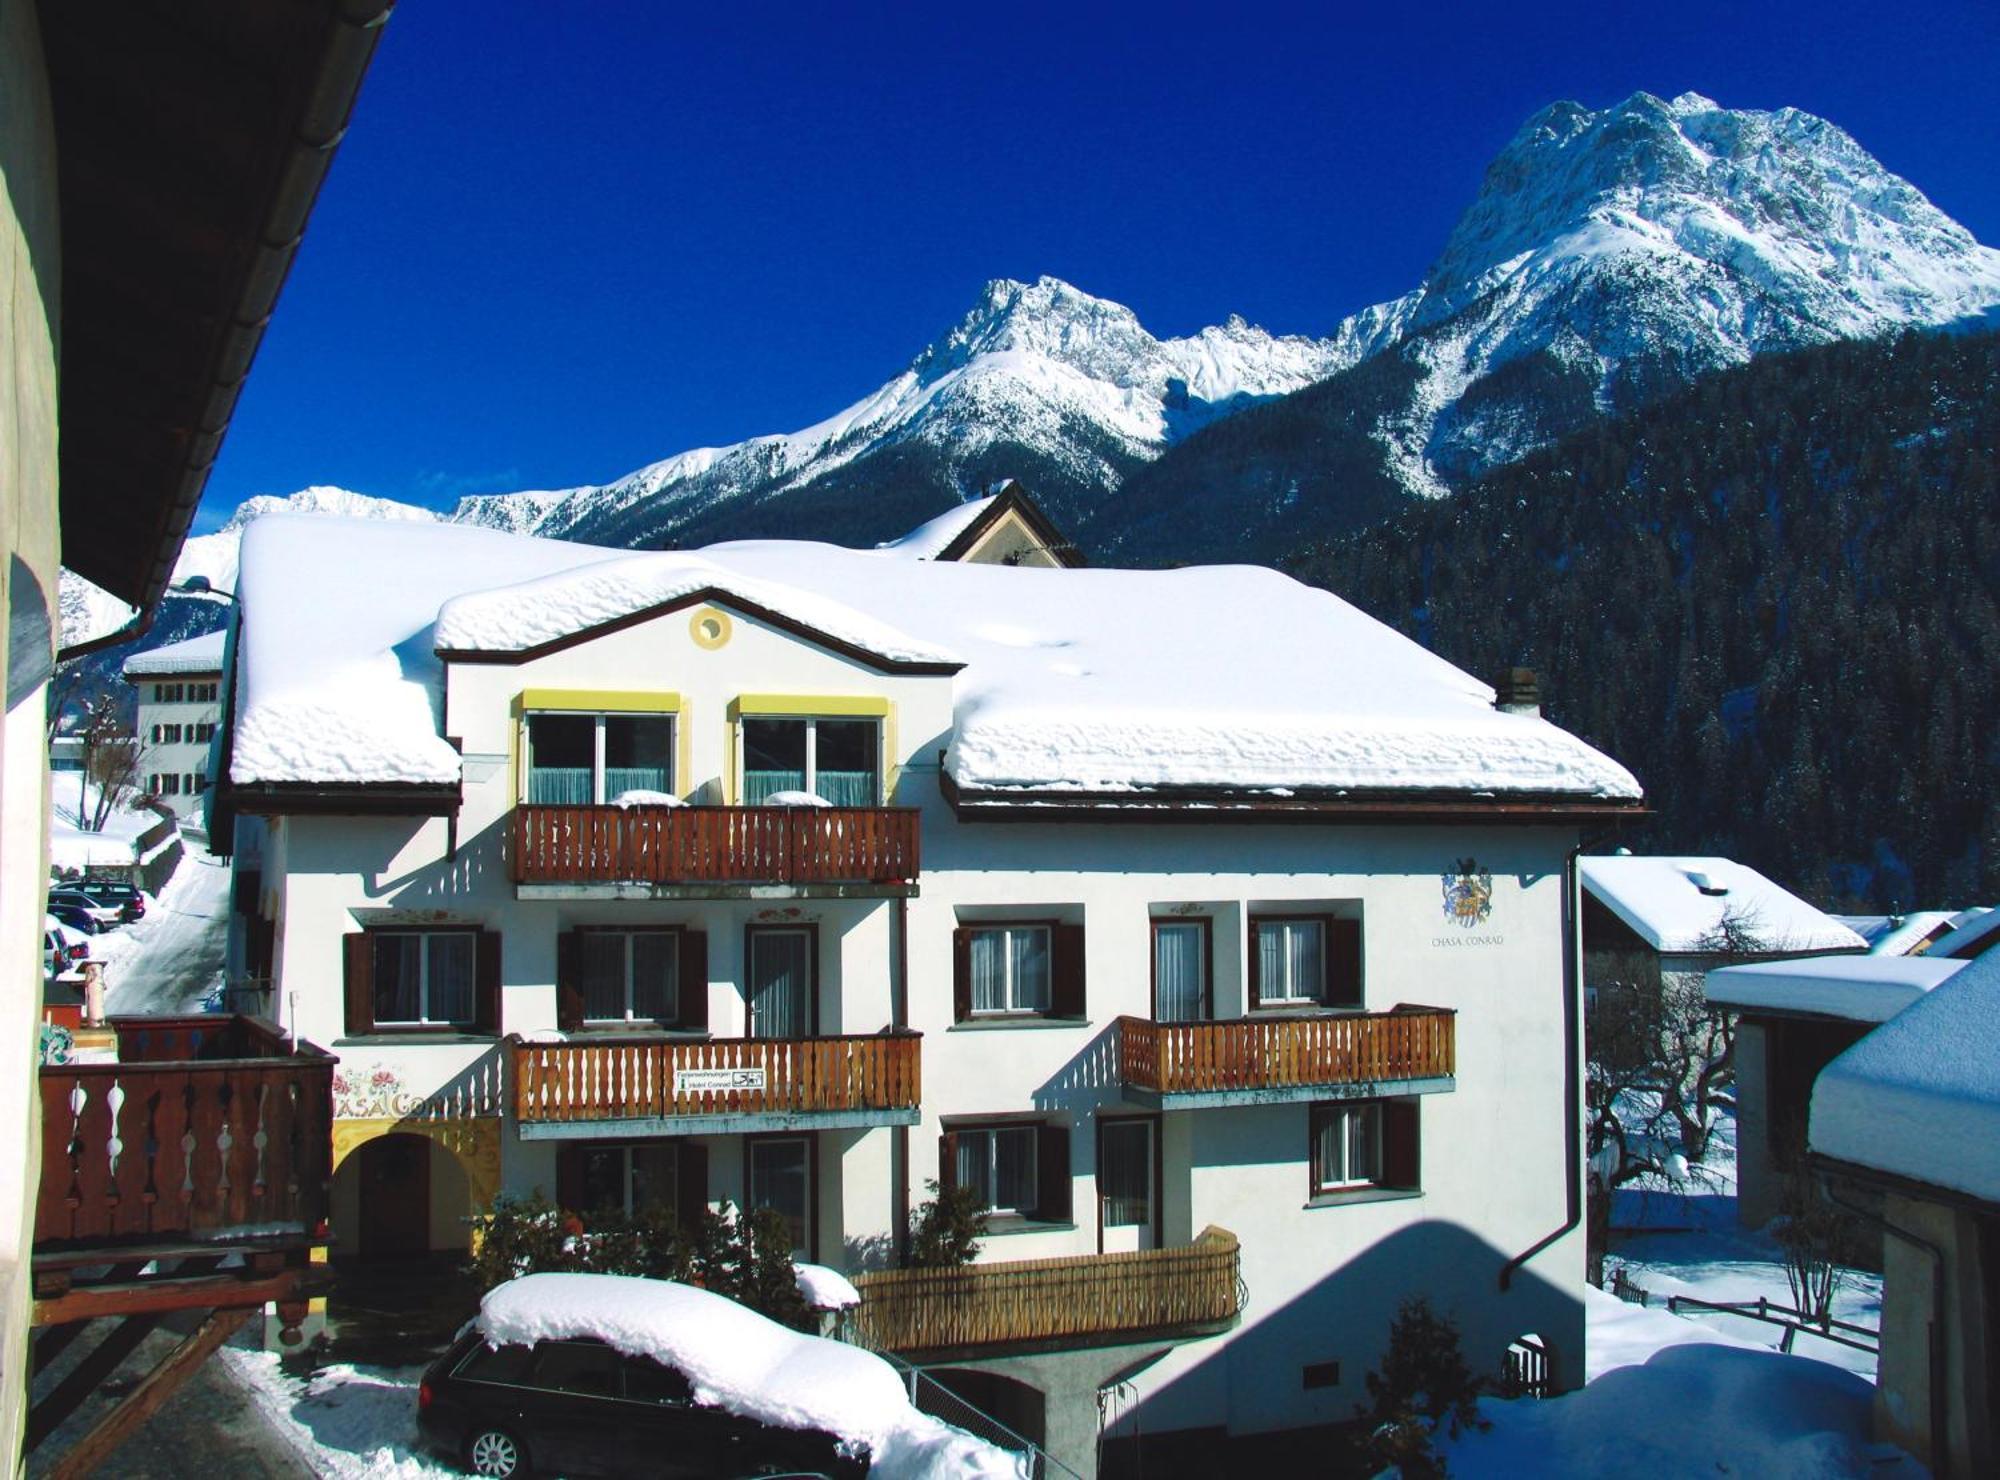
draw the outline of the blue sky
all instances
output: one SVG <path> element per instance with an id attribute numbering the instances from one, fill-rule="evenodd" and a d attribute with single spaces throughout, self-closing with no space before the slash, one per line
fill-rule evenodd
<path id="1" fill-rule="evenodd" d="M 1558 97 L 1604 107 L 1641 88 L 1666 96 L 1692 89 L 1736 107 L 1800 106 L 1834 120 L 1988 243 L 2000 243 L 2000 5 L 1444 6 L 702 6 L 410 0 L 392 20 L 209 487 L 198 529 L 213 528 L 241 498 L 323 482 L 440 506 L 462 494 L 599 482 L 685 448 L 809 425 L 871 390 L 970 306 L 985 279 L 1051 273 L 1132 307 L 1154 333 L 1184 333 L 1236 311 L 1278 332 L 1323 332 L 1346 313 L 1412 288 L 1477 189 L 1485 165 L 1527 116 Z"/>

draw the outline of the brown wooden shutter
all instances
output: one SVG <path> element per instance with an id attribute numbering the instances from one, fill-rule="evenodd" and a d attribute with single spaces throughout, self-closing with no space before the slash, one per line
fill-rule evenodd
<path id="1" fill-rule="evenodd" d="M 1248 924 L 1248 947 L 1246 955 L 1246 1010 L 1253 1012 L 1259 1009 L 1261 1000 L 1261 946 L 1259 924 L 1254 918 Z"/>
<path id="2" fill-rule="evenodd" d="M 577 1029 L 584 1023 L 585 1009 L 582 976 L 582 931 L 570 930 L 558 934 L 556 977 L 557 1003 L 557 1027 L 565 1031 Z"/>
<path id="3" fill-rule="evenodd" d="M 970 951 L 973 932 L 971 927 L 959 926 L 953 930 L 953 969 L 954 1021 L 967 1022 L 972 1016 L 972 1001 Z"/>
<path id="4" fill-rule="evenodd" d="M 1052 927 L 1051 972 L 1051 1016 L 1080 1019 L 1086 1017 L 1084 926 L 1060 924 Z"/>
<path id="5" fill-rule="evenodd" d="M 958 1163 L 958 1136 L 956 1132 L 946 1131 L 939 1137 L 939 1166 L 937 1180 L 941 1190 L 947 1190 L 956 1186 L 956 1171 Z"/>
<path id="6" fill-rule="evenodd" d="M 1420 1102 L 1415 1100 L 1384 1102 L 1383 1107 L 1384 1184 L 1390 1187 L 1415 1189 L 1421 1186 L 1419 1119 Z"/>
<path id="7" fill-rule="evenodd" d="M 476 960 L 475 1031 L 487 1034 L 498 1034 L 502 1019 L 501 984 L 501 936 L 499 932 L 482 930 L 475 933 Z"/>
<path id="8" fill-rule="evenodd" d="M 1057 1124 L 1044 1124 L 1037 1129 L 1038 1220 L 1050 1222 L 1068 1222 L 1072 1215 L 1072 1184 L 1070 1160 L 1070 1133 L 1068 1127 Z"/>
<path id="9" fill-rule="evenodd" d="M 373 963 L 371 938 L 367 932 L 352 932 L 343 937 L 343 955 L 345 998 L 345 1031 L 351 1035 L 363 1035 L 373 1031 Z"/>
<path id="10" fill-rule="evenodd" d="M 1327 921 L 1328 948 L 1327 975 L 1328 1004 L 1332 1005 L 1361 1006 L 1363 999 L 1361 974 L 1362 964 L 1361 923 L 1356 919 L 1332 918 Z"/>
<path id="11" fill-rule="evenodd" d="M 709 1026 L 709 991 L 708 936 L 704 931 L 684 930 L 679 933 L 677 992 L 679 1009 L 678 1026 L 684 1030 L 706 1032 Z"/>
<path id="12" fill-rule="evenodd" d="M 708 1209 L 708 1147 L 691 1139 L 682 1139 L 676 1143 L 677 1166 L 676 1215 L 680 1230 L 690 1235 L 699 1225 L 702 1215 Z"/>
<path id="13" fill-rule="evenodd" d="M 581 1213 L 584 1196 L 584 1146 L 577 1144 L 558 1145 L 556 1156 L 556 1202 L 563 1210 Z"/>

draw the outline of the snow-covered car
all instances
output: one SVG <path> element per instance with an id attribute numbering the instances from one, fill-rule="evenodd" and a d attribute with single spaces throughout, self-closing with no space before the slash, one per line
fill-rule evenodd
<path id="1" fill-rule="evenodd" d="M 60 905 L 84 913 L 95 922 L 100 930 L 114 928 L 124 922 L 122 905 L 106 904 L 75 888 L 51 889 L 48 895 L 48 902 L 51 906 Z"/>
<path id="2" fill-rule="evenodd" d="M 896 1371 L 877 1355 L 842 1342 L 797 1333 L 725 1297 L 673 1282 L 608 1275 L 544 1273 L 509 1281 L 486 1294 L 479 1314 L 425 1374 L 418 1392 L 418 1428 L 425 1443 L 478 1475 L 510 1480 L 532 1472 L 714 1476 L 790 1475 L 887 1480 L 1017 1480 L 1026 1473 L 1024 1457 L 992 1446 L 915 1409 Z"/>
<path id="3" fill-rule="evenodd" d="M 104 925 L 91 913 L 79 907 L 51 900 L 47 909 L 48 916 L 58 921 L 67 928 L 86 936 L 101 933 L 104 929 L 113 928 Z"/>

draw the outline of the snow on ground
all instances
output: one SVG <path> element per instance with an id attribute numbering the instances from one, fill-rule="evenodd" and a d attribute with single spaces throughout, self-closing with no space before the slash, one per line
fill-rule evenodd
<path id="1" fill-rule="evenodd" d="M 188 838 L 181 861 L 142 920 L 90 939 L 93 956 L 106 962 L 106 1011 L 116 1014 L 139 1013 L 172 1014 L 200 1011 L 223 984 L 231 869 L 227 860 L 216 858 L 197 842 Z"/>
<path id="2" fill-rule="evenodd" d="M 107 817 L 102 831 L 89 831 L 82 825 L 94 810 L 98 792 L 81 771 L 54 772 L 51 782 L 50 863 L 62 870 L 86 870 L 96 867 L 127 868 L 139 858 L 138 839 L 161 822 L 161 815 L 149 809 L 135 806 L 114 807 Z"/>
<path id="3" fill-rule="evenodd" d="M 325 1480 L 420 1480 L 424 1477 L 459 1475 L 457 1468 L 417 1448 L 416 1395 L 422 1367 L 384 1368 L 338 1364 L 323 1366 L 304 1379 L 283 1372 L 278 1354 L 225 1348 L 218 1356 L 249 1391 L 257 1407 Z"/>

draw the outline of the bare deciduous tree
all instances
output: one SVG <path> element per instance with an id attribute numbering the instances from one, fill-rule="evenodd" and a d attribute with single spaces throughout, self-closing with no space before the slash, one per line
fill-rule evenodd
<path id="1" fill-rule="evenodd" d="M 143 752 L 138 739 L 125 725 L 112 698 L 103 695 L 87 708 L 82 729 L 85 785 L 79 800 L 78 826 L 86 831 L 101 832 L 115 809 L 137 791 Z"/>

